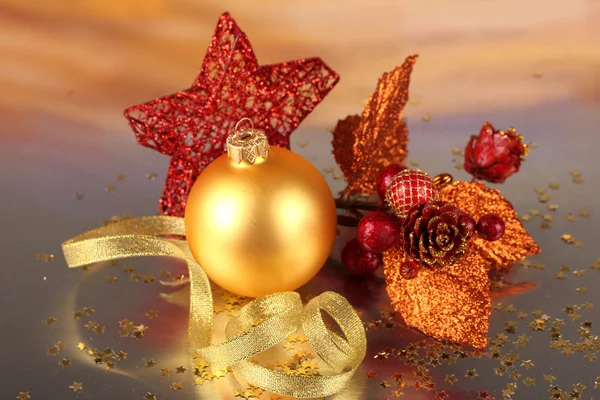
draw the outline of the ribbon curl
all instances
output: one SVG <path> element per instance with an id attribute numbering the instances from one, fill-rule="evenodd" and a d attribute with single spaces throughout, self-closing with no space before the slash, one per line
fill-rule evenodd
<path id="1" fill-rule="evenodd" d="M 337 393 L 345 387 L 366 355 L 366 335 L 362 324 L 356 312 L 344 297 L 334 292 L 325 292 L 314 298 L 304 307 L 298 292 L 283 292 L 255 299 L 243 307 L 238 314 L 230 319 L 226 327 L 226 342 L 211 345 L 213 306 L 212 294 L 209 280 L 203 269 L 193 258 L 184 240 L 168 239 L 163 236 L 185 236 L 184 218 L 164 216 L 154 216 L 126 220 L 87 232 L 64 242 L 62 246 L 67 265 L 72 268 L 117 259 L 144 256 L 164 256 L 181 258 L 187 263 L 190 283 L 190 310 L 188 334 L 191 350 L 215 369 L 229 368 L 252 385 L 281 395 L 302 398 L 324 397 Z M 313 349 L 337 374 L 326 376 L 307 376 L 289 375 L 269 369 L 247 360 L 277 344 L 296 331 L 300 326 Z M 322 318 L 321 310 L 327 312 L 339 325 L 345 338 L 327 328 Z"/>

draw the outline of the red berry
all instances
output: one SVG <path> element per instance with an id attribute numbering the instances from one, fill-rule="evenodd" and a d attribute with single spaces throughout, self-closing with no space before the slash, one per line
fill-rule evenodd
<path id="1" fill-rule="evenodd" d="M 501 238 L 505 231 L 505 222 L 500 216 L 496 214 L 491 213 L 482 216 L 479 220 L 476 227 L 477 231 L 482 238 L 489 241 L 495 241 Z"/>
<path id="2" fill-rule="evenodd" d="M 471 215 L 462 212 L 459 218 L 459 222 L 460 224 L 464 224 L 468 230 L 471 236 L 474 235 L 477 229 L 476 227 L 477 223 Z"/>
<path id="3" fill-rule="evenodd" d="M 376 212 L 363 217 L 359 222 L 357 228 L 357 239 L 362 248 L 367 251 L 379 253 L 386 251 L 395 243 L 399 240 L 400 232 L 397 220 L 392 216 L 384 212 Z"/>
<path id="4" fill-rule="evenodd" d="M 360 245 L 357 239 L 354 238 L 347 242 L 342 251 L 341 258 L 342 263 L 350 275 L 358 277 L 366 277 L 372 275 L 383 264 L 382 255 L 379 253 L 365 251 Z"/>
<path id="5" fill-rule="evenodd" d="M 408 280 L 413 279 L 417 276 L 420 269 L 421 268 L 419 264 L 413 260 L 409 260 L 402 263 L 400 267 L 400 274 L 403 278 Z"/>
<path id="6" fill-rule="evenodd" d="M 408 167 L 402 165 L 396 164 L 391 164 L 385 167 L 379 176 L 376 183 L 377 192 L 381 199 L 385 200 L 386 193 L 391 181 L 392 177 Z"/>

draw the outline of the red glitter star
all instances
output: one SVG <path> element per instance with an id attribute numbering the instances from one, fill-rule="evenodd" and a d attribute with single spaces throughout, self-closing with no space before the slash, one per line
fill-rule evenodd
<path id="1" fill-rule="evenodd" d="M 159 206 L 159 211 L 166 215 L 183 216 L 188 193 L 199 174 L 207 165 L 224 152 L 226 138 L 240 119 L 249 116 L 256 128 L 264 130 L 272 145 L 289 148 L 289 135 L 326 95 L 339 80 L 339 75 L 318 58 L 309 58 L 272 65 L 259 66 L 248 38 L 228 13 L 222 13 L 200 71 L 191 88 L 126 109 L 125 114 L 140 144 L 172 157 Z"/>

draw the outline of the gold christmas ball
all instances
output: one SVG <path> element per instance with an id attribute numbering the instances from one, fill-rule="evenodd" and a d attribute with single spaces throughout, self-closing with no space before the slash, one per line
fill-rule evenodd
<path id="1" fill-rule="evenodd" d="M 200 175 L 193 187 L 187 201 L 185 213 L 186 236 L 193 256 L 213 281 L 224 289 L 242 296 L 257 297 L 283 291 L 295 290 L 313 278 L 325 263 L 333 246 L 337 229 L 337 218 L 335 202 L 327 183 L 319 171 L 306 160 L 294 152 L 276 147 L 268 147 L 265 135 L 253 129 L 247 138 L 237 132 L 228 139 L 228 153 L 214 160 Z"/>

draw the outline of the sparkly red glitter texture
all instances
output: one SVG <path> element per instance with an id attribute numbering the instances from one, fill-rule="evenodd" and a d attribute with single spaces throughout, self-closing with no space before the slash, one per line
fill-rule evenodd
<path id="1" fill-rule="evenodd" d="M 243 117 L 250 117 L 255 127 L 265 131 L 271 145 L 289 148 L 289 135 L 338 82 L 340 76 L 318 58 L 310 58 L 272 65 L 259 66 L 248 38 L 228 13 L 222 13 L 200 71 L 191 88 L 126 109 L 125 114 L 140 144 L 172 157 L 162 195 L 159 204 L 159 211 L 166 215 L 183 216 L 187 197 L 193 184 L 200 173 L 207 165 L 224 152 L 226 137 L 233 132 L 235 124 Z"/>
<path id="2" fill-rule="evenodd" d="M 350 275 L 357 277 L 367 277 L 371 275 L 379 268 L 383 265 L 382 254 L 378 253 L 365 251 L 360 245 L 356 237 L 347 242 L 342 250 L 341 257 L 342 264 L 343 264 Z"/>
<path id="3" fill-rule="evenodd" d="M 398 221 L 396 218 L 384 212 L 375 212 L 364 217 L 360 220 L 357 226 L 357 239 L 362 248 L 367 251 L 380 253 L 385 251 L 400 240 L 400 229 Z"/>
<path id="4" fill-rule="evenodd" d="M 377 180 L 376 186 L 377 192 L 381 199 L 385 201 L 385 195 L 393 177 L 400 172 L 408 168 L 404 165 L 396 164 L 390 164 L 385 168 L 379 176 Z"/>
<path id="5" fill-rule="evenodd" d="M 386 201 L 396 210 L 396 214 L 401 218 L 405 218 L 409 210 L 415 205 L 437 199 L 438 196 L 436 187 L 429 175 L 424 172 L 417 169 L 406 169 L 393 177 L 388 188 L 386 195 Z"/>

